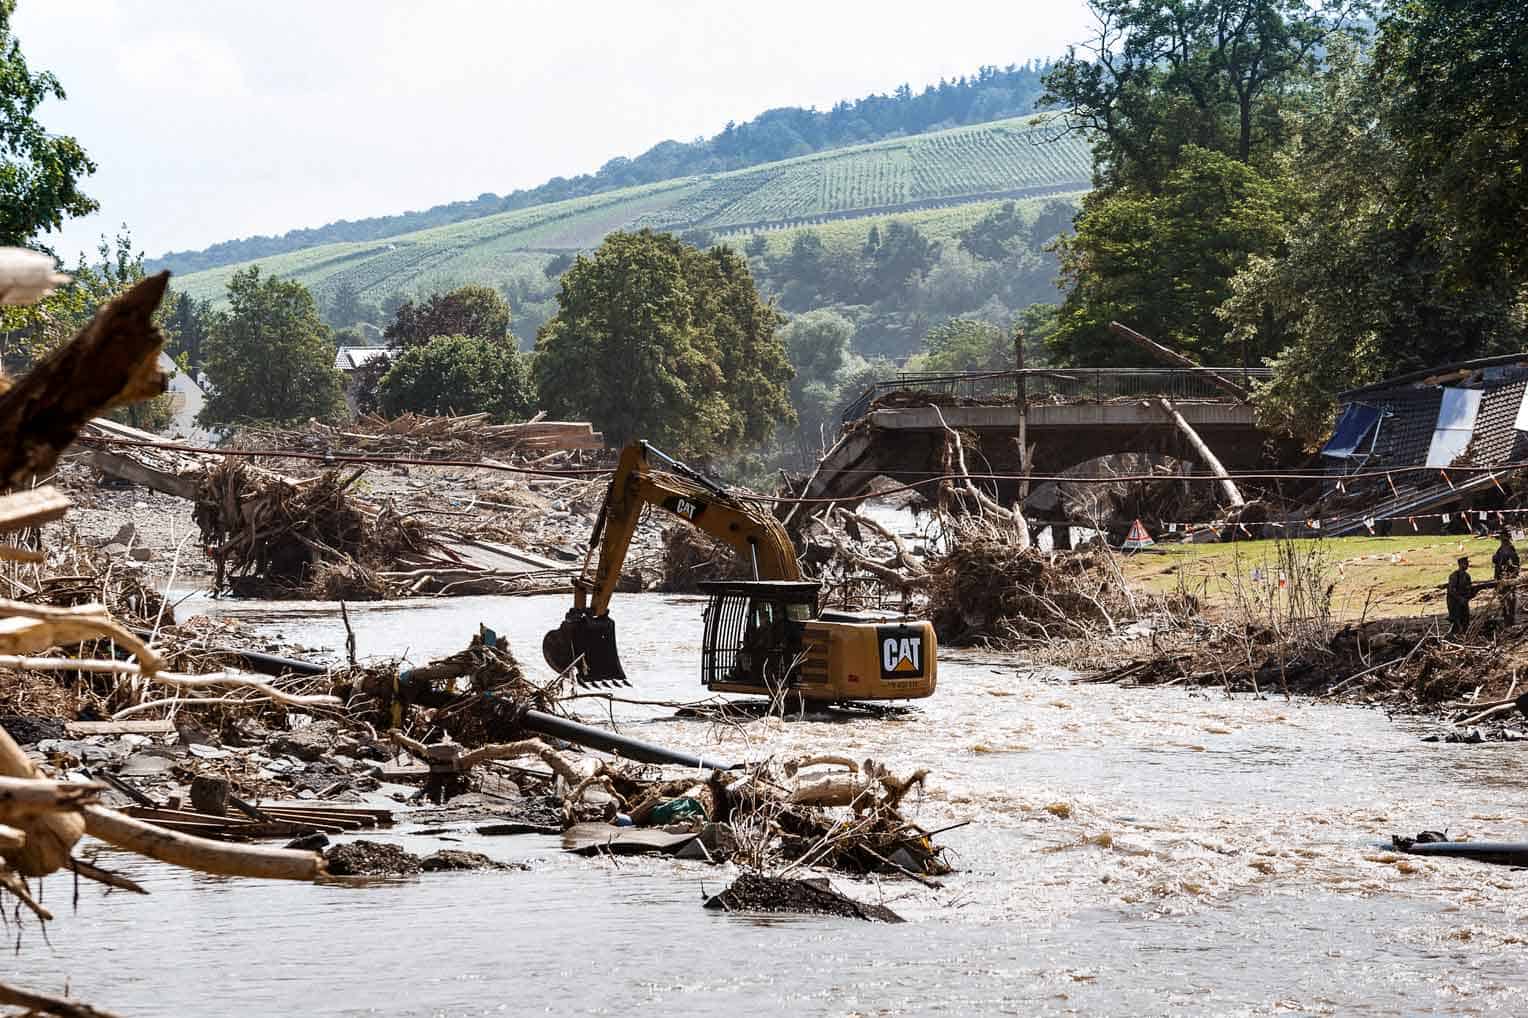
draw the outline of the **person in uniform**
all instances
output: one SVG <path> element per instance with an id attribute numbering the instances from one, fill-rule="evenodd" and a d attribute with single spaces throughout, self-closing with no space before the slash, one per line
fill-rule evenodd
<path id="1" fill-rule="evenodd" d="M 1462 556 L 1457 559 L 1458 567 L 1448 578 L 1446 589 L 1446 601 L 1452 634 L 1460 634 L 1466 630 L 1470 622 L 1469 602 L 1474 596 L 1473 582 L 1468 571 L 1469 560 L 1467 556 Z"/>
<path id="2" fill-rule="evenodd" d="M 1516 624 L 1517 598 L 1516 582 L 1520 572 L 1520 560 L 1508 531 L 1503 530 L 1498 533 L 1500 544 L 1492 558 L 1493 576 L 1495 581 L 1498 600 L 1501 607 L 1504 625 L 1510 626 Z"/>

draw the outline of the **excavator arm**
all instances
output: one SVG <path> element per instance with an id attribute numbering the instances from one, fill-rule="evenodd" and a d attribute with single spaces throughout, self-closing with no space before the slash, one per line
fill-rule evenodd
<path id="1" fill-rule="evenodd" d="M 574 581 L 574 605 L 559 628 L 548 632 L 542 645 L 548 664 L 559 672 L 575 666 L 579 681 L 584 684 L 625 683 L 608 608 L 644 508 L 650 505 L 658 507 L 732 547 L 758 580 L 800 580 L 801 574 L 793 546 L 783 526 L 773 516 L 746 503 L 701 474 L 640 440 L 624 449 L 595 523 L 582 573 Z M 599 557 L 590 569 L 596 549 Z"/>

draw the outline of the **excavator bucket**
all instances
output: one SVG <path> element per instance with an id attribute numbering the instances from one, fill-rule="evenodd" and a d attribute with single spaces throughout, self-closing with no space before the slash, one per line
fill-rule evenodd
<path id="1" fill-rule="evenodd" d="M 586 609 L 575 609 L 569 611 L 559 628 L 547 632 L 543 642 L 544 656 L 549 666 L 561 673 L 573 667 L 579 685 L 596 686 L 630 686 L 621 664 L 617 648 L 614 621 L 607 615 L 595 616 Z"/>

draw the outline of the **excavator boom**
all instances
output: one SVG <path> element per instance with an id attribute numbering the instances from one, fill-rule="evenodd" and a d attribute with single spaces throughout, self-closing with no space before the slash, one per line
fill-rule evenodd
<path id="1" fill-rule="evenodd" d="M 608 613 L 610 599 L 616 590 L 635 530 L 646 506 L 656 506 L 732 547 L 744 563 L 750 564 L 755 579 L 792 581 L 802 579 L 794 548 L 783 526 L 771 515 L 747 504 L 708 478 L 641 440 L 625 447 L 610 482 L 590 539 L 583 572 L 574 581 L 574 606 L 559 628 L 548 633 L 542 646 L 549 665 L 561 672 L 576 665 L 579 679 L 583 684 L 627 684 L 616 646 L 614 624 Z"/>

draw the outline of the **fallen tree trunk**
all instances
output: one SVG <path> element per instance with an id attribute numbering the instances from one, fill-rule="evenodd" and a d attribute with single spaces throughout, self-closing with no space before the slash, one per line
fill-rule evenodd
<path id="1" fill-rule="evenodd" d="M 24 843 L 16 847 L 0 850 L 0 860 L 23 876 L 40 877 L 64 868 L 68 865 L 73 848 L 85 831 L 85 821 L 78 811 L 52 811 L 16 820 L 13 826 L 25 835 Z M 42 777 L 30 760 L 5 730 L 0 726 L 0 775 L 31 781 Z M 0 865 L 0 873 L 5 873 L 5 865 Z"/>
<path id="2" fill-rule="evenodd" d="M 34 779 L 0 776 L 0 821 L 12 822 L 20 818 L 27 818 L 57 811 L 77 810 L 94 801 L 105 786 L 87 782 L 59 782 L 43 779 Z"/>
<path id="3" fill-rule="evenodd" d="M 1111 321 L 1109 326 L 1110 330 L 1134 343 L 1147 352 L 1173 364 L 1202 374 L 1212 382 L 1242 402 L 1247 402 L 1251 399 L 1248 391 L 1213 370 L 1200 365 L 1192 359 L 1167 347 L 1116 321 Z"/>
<path id="4" fill-rule="evenodd" d="M 1240 507 L 1245 505 L 1245 501 L 1238 488 L 1222 464 L 1196 431 L 1178 411 L 1171 401 L 1163 397 L 1157 397 L 1155 401 L 1157 406 L 1171 418 L 1212 472 L 1218 479 L 1232 506 Z"/>
<path id="5" fill-rule="evenodd" d="M 62 1018 L 116 1018 L 115 1014 L 63 998 L 26 991 L 0 982 L 0 1004 L 26 1008 L 28 1014 L 44 1014 L 58 1016 Z"/>
<path id="6" fill-rule="evenodd" d="M 84 807 L 84 829 L 92 836 L 120 848 L 175 866 L 215 875 L 311 881 L 325 873 L 323 858 L 318 853 L 249 845 L 236 845 L 173 832 L 129 817 L 101 806 Z"/>

